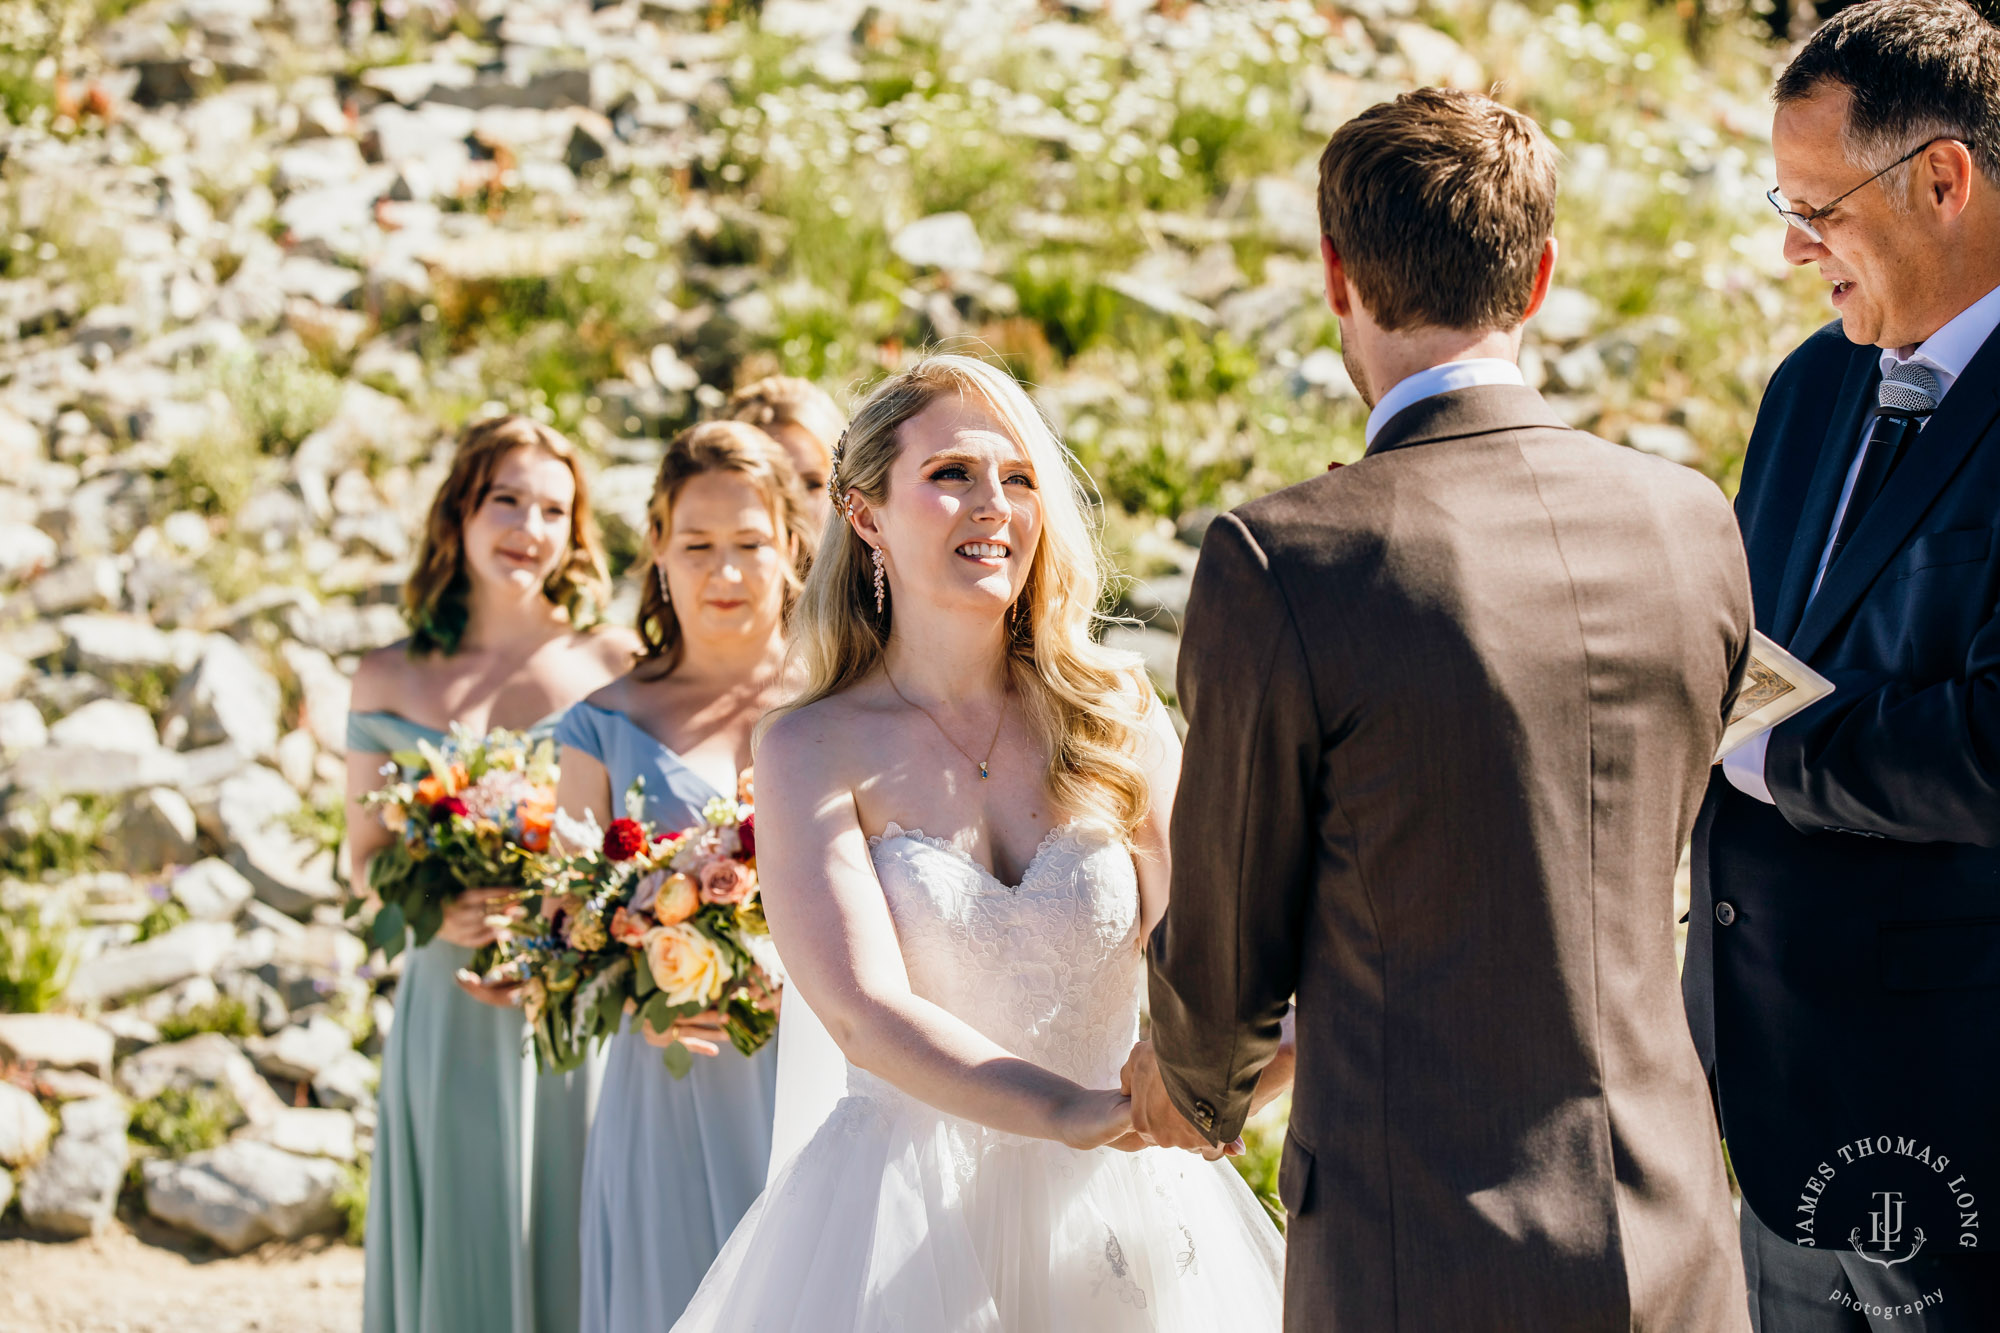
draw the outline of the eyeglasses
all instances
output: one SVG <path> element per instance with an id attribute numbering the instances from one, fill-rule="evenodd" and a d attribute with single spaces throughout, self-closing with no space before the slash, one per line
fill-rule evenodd
<path id="1" fill-rule="evenodd" d="M 1901 157 L 1829 203 L 1807 214 L 1788 209 L 1780 195 L 1780 188 L 1774 186 L 1765 196 L 1788 225 L 1799 230 L 1816 244 L 1824 244 L 1823 236 L 1815 224 L 1844 200 L 1915 157 L 1937 142 L 1946 141 L 1958 142 L 1950 136 L 1939 136 L 1917 146 Z"/>

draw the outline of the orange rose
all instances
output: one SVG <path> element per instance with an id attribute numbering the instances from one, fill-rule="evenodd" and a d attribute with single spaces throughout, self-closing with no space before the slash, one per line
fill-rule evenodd
<path id="1" fill-rule="evenodd" d="M 521 845 L 529 851 L 540 852 L 547 850 L 551 833 L 555 807 L 553 802 L 523 802 L 518 808 L 521 825 Z"/>
<path id="2" fill-rule="evenodd" d="M 649 927 L 642 916 L 621 907 L 615 910 L 609 929 L 611 937 L 619 943 L 628 947 L 637 947 L 643 943 Z"/>
<path id="3" fill-rule="evenodd" d="M 668 877 L 659 889 L 652 906 L 653 914 L 663 926 L 676 925 L 691 918 L 701 906 L 701 894 L 695 881 L 685 874 L 676 873 Z"/>
<path id="4" fill-rule="evenodd" d="M 427 776 L 418 781 L 415 790 L 418 801 L 425 806 L 434 805 L 450 793 L 443 781 L 434 776 Z"/>
<path id="5" fill-rule="evenodd" d="M 454 794 L 468 786 L 470 781 L 467 769 L 461 764 L 456 764 L 452 764 L 447 775 L 448 788 L 449 792 Z"/>

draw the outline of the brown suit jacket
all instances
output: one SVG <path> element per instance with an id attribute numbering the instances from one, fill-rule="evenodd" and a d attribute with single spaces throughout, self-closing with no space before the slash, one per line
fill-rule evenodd
<path id="1" fill-rule="evenodd" d="M 1178 688 L 1190 729 L 1174 817 L 1172 906 L 1150 942 L 1153 1034 L 1170 1095 L 1217 1142 L 1236 1136 L 1295 996 L 1298 1066 L 1280 1190 L 1288 1211 L 1287 1328 L 1295 1330 L 1659 1330 L 1683 1333 L 1748 1327 L 1744 1286 L 1713 1110 L 1678 1001 L 1672 886 L 1746 654 L 1752 614 L 1745 559 L 1729 504 L 1698 474 L 1565 427 L 1531 389 L 1477 386 L 1423 400 L 1391 419 L 1359 463 L 1258 500 L 1216 521 L 1204 542 L 1181 650 Z"/>

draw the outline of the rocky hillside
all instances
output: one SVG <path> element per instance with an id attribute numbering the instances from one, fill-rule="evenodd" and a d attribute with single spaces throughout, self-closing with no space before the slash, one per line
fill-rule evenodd
<path id="1" fill-rule="evenodd" d="M 1763 189 L 1769 51 L 1725 32 L 1698 65 L 1651 8 L 1310 3 L 589 0 L 0 0 L 0 1190 L 0 1206 L 46 1234 L 88 1233 L 126 1204 L 233 1250 L 353 1221 L 371 1132 L 374 1070 L 395 977 L 340 917 L 339 822 L 347 677 L 359 653 L 401 635 L 395 597 L 454 430 L 500 406 L 537 413 L 584 443 L 619 566 L 632 560 L 659 442 L 746 379 L 783 368 L 847 396 L 921 345 L 980 346 L 1029 378 L 1092 472 L 1140 625 L 1117 629 L 1168 680 L 1198 531 L 1216 509 L 1357 454 L 1362 416 L 1317 295 L 1312 167 L 1324 134 L 1358 109 L 1415 82 L 1491 86 L 1539 115 L 1567 156 L 1562 286 L 1531 330 L 1528 371 L 1576 423 L 1729 479 L 1764 375 L 1814 317 L 1809 293 L 1784 281 Z"/>

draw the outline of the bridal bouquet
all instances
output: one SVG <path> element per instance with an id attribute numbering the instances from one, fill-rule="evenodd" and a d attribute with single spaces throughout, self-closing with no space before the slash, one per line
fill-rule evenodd
<path id="1" fill-rule="evenodd" d="M 554 820 L 557 773 L 554 743 L 503 730 L 480 735 L 456 725 L 441 746 L 421 741 L 415 750 L 396 752 L 382 772 L 397 779 L 365 798 L 395 838 L 370 864 L 369 886 L 383 904 L 373 923 L 372 937 L 390 958 L 402 951 L 407 927 L 419 947 L 429 942 L 442 924 L 446 902 L 462 889 L 478 887 L 528 888 L 539 880 Z"/>
<path id="2" fill-rule="evenodd" d="M 568 855 L 548 857 L 539 889 L 540 934 L 506 939 L 489 981 L 521 984 L 524 1011 L 543 1070 L 557 1073 L 580 1065 L 590 1042 L 608 1041 L 629 1009 L 658 1033 L 677 1020 L 714 1008 L 736 1049 L 753 1055 L 774 1035 L 783 976 L 758 899 L 753 808 L 744 801 L 716 798 L 704 809 L 702 823 L 674 832 L 659 832 L 643 820 L 643 782 L 635 782 L 625 797 L 626 815 L 600 830 L 592 816 L 581 822 L 556 814 L 557 836 Z M 665 1065 L 679 1078 L 692 1066 L 692 1053 L 678 1041 L 665 1048 Z"/>

